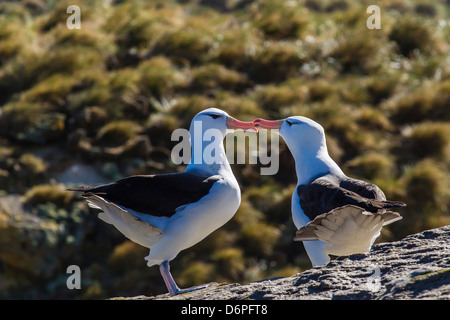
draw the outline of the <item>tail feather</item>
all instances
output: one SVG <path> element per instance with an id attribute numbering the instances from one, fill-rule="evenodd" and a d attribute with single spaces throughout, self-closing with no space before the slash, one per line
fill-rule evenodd
<path id="1" fill-rule="evenodd" d="M 153 244 L 160 240 L 162 232 L 161 229 L 142 220 L 123 208 L 97 195 L 88 192 L 85 196 L 90 207 L 102 210 L 99 214 L 98 217 L 105 222 L 113 225 L 124 235 L 131 240 L 145 247 L 151 248 Z"/>
<path id="2" fill-rule="evenodd" d="M 382 207 L 385 208 L 399 208 L 408 206 L 404 203 L 400 201 L 395 201 L 386 200 L 382 201 L 384 206 Z"/>
<path id="3" fill-rule="evenodd" d="M 382 210 L 375 213 L 369 212 L 359 207 L 351 205 L 347 205 L 335 209 L 327 213 L 318 216 L 296 232 L 295 241 L 306 241 L 319 240 L 324 242 L 326 250 L 329 254 L 340 255 L 346 255 L 354 253 L 361 253 L 369 250 L 374 240 L 379 234 L 382 227 L 386 225 L 402 219 L 399 213 L 390 211 Z"/>
<path id="4" fill-rule="evenodd" d="M 383 214 L 383 226 L 387 225 L 400 220 L 402 219 L 402 217 L 399 213 L 391 211 L 388 211 Z"/>

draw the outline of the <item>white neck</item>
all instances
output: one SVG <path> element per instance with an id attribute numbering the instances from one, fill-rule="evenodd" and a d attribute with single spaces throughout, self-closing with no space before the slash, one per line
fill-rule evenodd
<path id="1" fill-rule="evenodd" d="M 211 141 L 203 141 L 203 134 L 201 138 L 197 137 L 192 129 L 191 132 L 191 159 L 185 171 L 196 172 L 203 174 L 213 175 L 218 174 L 224 176 L 234 176 L 227 158 L 223 143 L 223 134 L 217 130 Z"/>
<path id="2" fill-rule="evenodd" d="M 296 172 L 298 180 L 298 185 L 303 184 L 309 183 L 313 179 L 320 176 L 325 175 L 330 173 L 338 175 L 345 175 L 336 163 L 335 163 L 329 155 L 325 143 L 317 149 L 305 150 L 295 150 L 291 151 L 293 155 L 295 160 L 295 164 Z"/>

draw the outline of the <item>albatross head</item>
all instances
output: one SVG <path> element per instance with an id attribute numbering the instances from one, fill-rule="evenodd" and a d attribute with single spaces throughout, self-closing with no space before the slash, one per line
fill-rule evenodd
<path id="1" fill-rule="evenodd" d="M 315 152 L 324 147 L 326 148 L 325 135 L 323 127 L 318 123 L 306 117 L 300 116 L 292 116 L 285 119 L 272 121 L 262 119 L 258 118 L 253 121 L 253 125 L 257 128 L 274 129 L 279 129 L 278 133 L 285 141 L 292 153 L 302 152 L 303 153 L 310 151 Z"/>
<path id="2" fill-rule="evenodd" d="M 242 122 L 228 115 L 226 112 L 216 108 L 209 108 L 198 113 L 192 120 L 189 131 L 190 135 L 191 153 L 191 158 L 186 171 L 201 171 L 210 174 L 226 174 L 225 171 L 232 175 L 224 147 L 223 140 L 229 129 L 241 129 L 245 130 L 254 128 L 252 122 Z"/>
<path id="3" fill-rule="evenodd" d="M 240 121 L 234 118 L 229 115 L 224 111 L 217 108 L 209 108 L 200 112 L 194 117 L 192 121 L 191 126 L 198 121 L 200 121 L 202 125 L 202 130 L 205 131 L 209 129 L 216 129 L 221 131 L 225 136 L 227 129 L 237 129 L 250 130 L 254 129 L 254 128 L 251 122 L 246 122 Z"/>
<path id="4" fill-rule="evenodd" d="M 296 171 L 300 184 L 311 179 L 311 178 L 320 174 L 332 173 L 339 174 L 343 174 L 341 170 L 328 154 L 324 129 L 320 124 L 306 117 L 300 116 L 294 116 L 281 120 L 270 121 L 258 118 L 253 121 L 253 125 L 257 128 L 274 129 L 279 129 L 278 133 L 286 143 L 294 158 L 296 163 Z"/>

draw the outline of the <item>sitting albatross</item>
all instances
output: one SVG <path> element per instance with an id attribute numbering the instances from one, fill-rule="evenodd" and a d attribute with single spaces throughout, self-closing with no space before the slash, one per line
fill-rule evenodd
<path id="1" fill-rule="evenodd" d="M 279 135 L 283 138 L 295 160 L 295 165 L 298 182 L 292 197 L 291 207 L 293 221 L 298 230 L 294 240 L 303 241 L 305 248 L 313 266 L 323 265 L 330 261 L 329 255 L 343 256 L 358 253 L 368 252 L 376 238 L 379 236 L 382 226 L 392 223 L 403 218 L 397 213 L 385 209 L 407 206 L 403 202 L 388 201 L 380 188 L 371 183 L 346 176 L 340 168 L 328 154 L 324 129 L 321 125 L 308 118 L 300 116 L 294 116 L 282 120 L 270 121 L 262 119 L 254 119 L 253 124 L 256 128 L 279 129 Z"/>
<path id="2" fill-rule="evenodd" d="M 192 157 L 184 172 L 164 174 L 131 176 L 110 184 L 93 187 L 82 187 L 67 189 L 71 191 L 82 191 L 90 207 L 103 210 L 98 215 L 101 220 L 113 225 L 129 239 L 152 250 L 146 258 L 148 266 L 160 265 L 160 272 L 171 296 L 207 287 L 208 284 L 180 290 L 170 272 L 169 262 L 177 256 L 179 252 L 196 244 L 233 217 L 240 204 L 241 198 L 240 189 L 226 157 L 223 141 L 228 129 L 253 129 L 251 122 L 241 122 L 231 117 L 224 111 L 214 108 L 209 108 L 197 114 L 191 122 L 190 130 Z M 221 141 L 215 141 L 214 161 L 207 161 L 204 151 L 211 144 L 212 136 Z M 211 130 L 206 138 L 207 130 Z"/>

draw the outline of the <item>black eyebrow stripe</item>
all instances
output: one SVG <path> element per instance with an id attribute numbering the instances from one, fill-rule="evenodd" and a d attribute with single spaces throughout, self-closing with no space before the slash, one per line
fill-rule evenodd
<path id="1" fill-rule="evenodd" d="M 291 120 L 286 120 L 286 122 L 288 122 L 290 126 L 291 126 L 295 124 L 296 125 L 301 125 L 306 123 L 302 122 L 295 122 Z"/>

